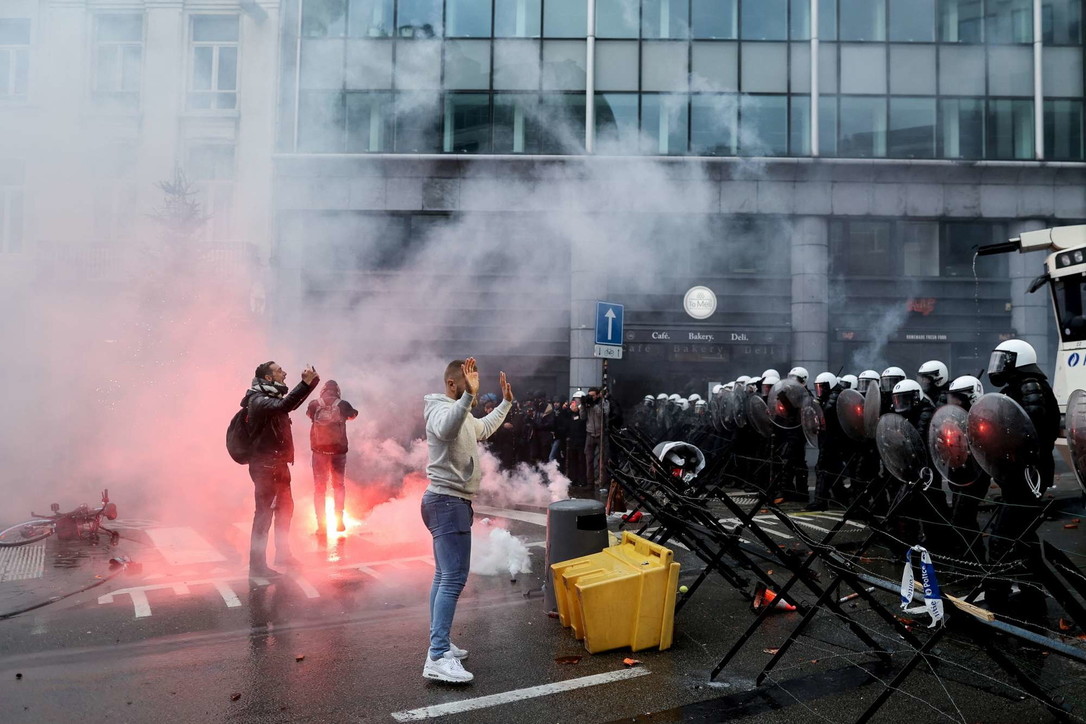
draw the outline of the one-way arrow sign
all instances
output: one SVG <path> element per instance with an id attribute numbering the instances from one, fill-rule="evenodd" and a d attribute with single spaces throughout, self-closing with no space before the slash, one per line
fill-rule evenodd
<path id="1" fill-rule="evenodd" d="M 621 346 L 623 341 L 623 323 L 624 309 L 623 305 L 609 302 L 597 301 L 595 343 L 599 345 L 610 345 Z"/>

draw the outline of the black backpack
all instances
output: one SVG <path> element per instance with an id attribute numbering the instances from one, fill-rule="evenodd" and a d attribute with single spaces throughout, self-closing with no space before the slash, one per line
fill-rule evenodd
<path id="1" fill-rule="evenodd" d="M 231 458 L 238 464 L 247 464 L 251 461 L 253 443 L 257 435 L 250 432 L 247 421 L 248 415 L 248 406 L 244 405 L 238 410 L 229 422 L 226 434 L 226 448 Z"/>

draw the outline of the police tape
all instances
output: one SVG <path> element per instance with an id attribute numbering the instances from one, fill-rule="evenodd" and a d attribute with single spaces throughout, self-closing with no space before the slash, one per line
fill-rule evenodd
<path id="1" fill-rule="evenodd" d="M 923 546 L 915 546 L 906 551 L 906 559 L 902 577 L 900 591 L 901 607 L 910 613 L 921 613 L 926 611 L 931 617 L 929 628 L 935 627 L 941 623 L 944 617 L 944 605 L 930 554 Z M 925 603 L 924 607 L 909 608 L 915 592 L 914 577 L 912 566 L 912 554 L 915 550 L 921 554 L 920 564 Z"/>

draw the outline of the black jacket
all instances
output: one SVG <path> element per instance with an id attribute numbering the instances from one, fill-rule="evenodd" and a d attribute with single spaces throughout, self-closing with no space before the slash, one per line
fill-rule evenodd
<path id="1" fill-rule="evenodd" d="M 1035 426 L 1040 442 L 1050 450 L 1059 436 L 1060 430 L 1060 415 L 1057 401 L 1045 375 L 1034 364 L 1021 370 L 1002 388 L 1001 392 L 1017 402 L 1022 406 Z"/>
<path id="2" fill-rule="evenodd" d="M 304 382 L 300 382 L 283 397 L 278 397 L 253 389 L 248 389 L 240 404 L 248 408 L 248 428 L 256 435 L 253 441 L 251 464 L 290 463 L 294 462 L 294 449 L 289 414 L 300 406 L 315 388 Z M 254 387 L 260 382 L 254 379 Z"/>
<path id="3" fill-rule="evenodd" d="M 314 422 L 310 431 L 310 445 L 312 451 L 330 454 L 343 454 L 348 453 L 349 447 L 346 431 L 346 421 L 355 419 L 359 413 L 351 404 L 341 398 L 338 403 L 340 421 L 328 424 L 322 424 L 316 421 L 316 415 L 323 401 L 316 399 L 311 401 L 307 407 L 306 414 Z"/>

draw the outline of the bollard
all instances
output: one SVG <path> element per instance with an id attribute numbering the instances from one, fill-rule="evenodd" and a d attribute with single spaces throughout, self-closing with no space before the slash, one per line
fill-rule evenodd
<path id="1" fill-rule="evenodd" d="M 607 548 L 609 544 L 604 503 L 595 500 L 583 499 L 569 499 L 553 503 L 548 507 L 547 520 L 546 559 L 544 582 L 544 603 L 547 611 L 556 611 L 557 605 L 551 574 L 552 564 L 597 553 Z"/>

